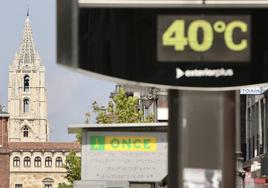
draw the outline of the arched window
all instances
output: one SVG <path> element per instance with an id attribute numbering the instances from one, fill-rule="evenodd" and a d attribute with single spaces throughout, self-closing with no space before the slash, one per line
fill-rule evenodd
<path id="1" fill-rule="evenodd" d="M 25 157 L 24 160 L 24 167 L 30 167 L 31 165 L 31 161 L 30 157 Z"/>
<path id="2" fill-rule="evenodd" d="M 29 129 L 26 125 L 23 129 L 23 137 L 27 138 L 29 135 Z"/>
<path id="3" fill-rule="evenodd" d="M 55 181 L 51 178 L 46 178 L 42 181 L 44 185 L 44 188 L 52 188 L 52 186 L 54 182 Z"/>
<path id="4" fill-rule="evenodd" d="M 39 157 L 35 157 L 34 162 L 34 166 L 37 167 L 41 167 L 41 157 L 37 156 Z"/>
<path id="5" fill-rule="evenodd" d="M 23 112 L 25 113 L 29 112 L 29 99 L 27 98 L 23 100 Z"/>
<path id="6" fill-rule="evenodd" d="M 15 167 L 19 167 L 20 165 L 20 158 L 16 156 L 16 157 L 13 158 L 13 166 Z"/>
<path id="7" fill-rule="evenodd" d="M 58 167 L 62 167 L 62 164 L 63 162 L 61 157 L 57 157 L 55 162 L 55 166 Z"/>
<path id="8" fill-rule="evenodd" d="M 46 157 L 45 160 L 45 167 L 51 167 L 52 165 L 52 158 L 50 157 Z"/>
<path id="9" fill-rule="evenodd" d="M 24 91 L 29 91 L 29 81 L 30 79 L 28 75 L 25 75 L 24 78 Z"/>

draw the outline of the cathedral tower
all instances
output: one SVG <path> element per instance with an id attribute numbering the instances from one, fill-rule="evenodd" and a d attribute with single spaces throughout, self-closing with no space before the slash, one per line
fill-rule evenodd
<path id="1" fill-rule="evenodd" d="M 44 142 L 49 140 L 49 129 L 47 115 L 47 102 L 45 82 L 45 67 L 41 63 L 39 55 L 34 46 L 33 36 L 28 13 L 27 14 L 24 27 L 23 35 L 19 50 L 16 54 L 12 64 L 10 65 L 9 70 L 8 99 L 8 111 L 10 115 L 8 127 L 9 139 L 10 142 Z"/>

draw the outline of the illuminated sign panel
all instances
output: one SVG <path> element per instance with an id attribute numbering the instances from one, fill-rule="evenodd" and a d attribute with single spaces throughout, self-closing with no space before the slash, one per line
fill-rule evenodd
<path id="1" fill-rule="evenodd" d="M 221 16 L 215 15 L 161 15 L 158 16 L 157 50 L 158 60 L 166 62 L 182 62 L 189 61 L 194 62 L 198 61 L 217 62 L 249 62 L 250 58 L 250 16 L 228 15 L 223 15 Z"/>
<path id="2" fill-rule="evenodd" d="M 152 137 L 132 136 L 91 136 L 90 139 L 90 147 L 92 151 L 134 151 L 153 152 L 157 150 L 157 139 L 156 137 Z"/>
<path id="3" fill-rule="evenodd" d="M 57 36 L 58 42 L 58 63 L 85 70 L 105 76 L 104 79 L 114 79 L 118 83 L 126 84 L 127 81 L 132 81 L 131 83 L 140 85 L 142 83 L 151 84 L 154 88 L 156 85 L 182 89 L 208 88 L 218 90 L 236 89 L 250 85 L 268 83 L 268 25 L 263 20 L 268 17 L 268 8 L 262 8 L 176 8 L 118 7 L 80 7 L 76 24 L 71 22 L 76 18 L 70 19 L 67 23 L 64 18 L 70 14 L 62 15 L 62 22 L 58 22 L 59 31 Z M 67 32 L 71 23 L 79 26 L 71 32 Z M 68 41 L 64 36 L 71 35 Z"/>

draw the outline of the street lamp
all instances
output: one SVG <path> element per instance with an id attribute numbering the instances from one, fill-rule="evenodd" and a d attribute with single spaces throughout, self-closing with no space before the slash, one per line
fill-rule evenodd
<path id="1" fill-rule="evenodd" d="M 141 104 L 146 108 L 144 109 L 148 109 L 156 99 L 156 97 L 150 94 L 146 95 L 142 95 L 140 98 Z"/>
<path id="2" fill-rule="evenodd" d="M 152 109 L 155 119 L 154 117 L 154 121 L 158 120 L 156 119 L 157 115 L 156 116 L 157 112 L 156 103 L 157 103 L 156 88 L 150 88 L 150 90 L 148 94 L 144 95 L 143 94 L 140 98 L 140 102 L 142 106 L 143 108 L 144 106 L 144 115 L 147 116 L 148 114 L 148 110 L 151 105 L 153 105 L 153 109 Z"/>

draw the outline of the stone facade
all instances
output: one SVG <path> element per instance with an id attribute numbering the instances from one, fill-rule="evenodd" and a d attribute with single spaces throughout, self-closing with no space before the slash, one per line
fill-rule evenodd
<path id="1" fill-rule="evenodd" d="M 58 184 L 66 181 L 64 178 L 66 174 L 64 173 L 41 173 L 43 172 L 35 173 L 29 172 L 24 172 L 22 173 L 11 173 L 10 178 L 10 187 L 16 188 L 15 187 L 15 185 L 22 185 L 23 188 L 47 188 L 45 187 L 57 188 Z"/>
<path id="2" fill-rule="evenodd" d="M 18 52 L 17 52 L 13 61 L 9 68 L 8 100 L 8 111 L 10 115 L 8 130 L 9 132 L 9 141 L 14 142 L 24 141 L 29 142 L 44 142 L 49 140 L 49 129 L 47 115 L 47 102 L 45 82 L 45 67 L 41 63 L 37 50 L 35 49 L 29 17 L 27 16 L 25 23 L 21 45 Z"/>
<path id="3" fill-rule="evenodd" d="M 65 162 L 66 157 L 70 151 L 75 151 L 79 156 L 81 151 L 81 147 L 79 143 L 71 142 L 62 143 L 58 142 L 48 142 L 49 138 L 49 129 L 47 113 L 47 102 L 45 82 L 45 68 L 42 64 L 34 45 L 29 17 L 27 13 L 21 45 L 18 52 L 16 54 L 13 62 L 9 68 L 8 101 L 8 114 L 4 113 L 6 117 L 10 117 L 8 121 L 0 115 L 0 188 L 56 188 L 59 183 L 67 183 L 65 178 L 66 174 L 66 169 L 62 166 Z M 0 105 L 0 113 L 2 109 Z"/>
<path id="4" fill-rule="evenodd" d="M 10 187 L 14 188 L 18 185 L 22 185 L 23 188 L 46 188 L 46 186 L 49 188 L 57 188 L 58 184 L 63 182 L 67 183 L 65 178 L 66 174 L 66 171 L 63 165 L 66 159 L 66 157 L 71 150 L 76 151 L 79 156 L 80 154 L 80 144 L 76 143 L 64 143 L 41 142 L 39 143 L 28 142 L 23 143 L 13 142 L 9 143 L 9 147 L 12 152 L 10 158 Z"/>
<path id="5" fill-rule="evenodd" d="M 0 107 L 0 188 L 9 188 L 9 162 L 10 156 L 9 158 L 10 152 L 8 148 L 8 134 L 7 130 L 8 114 L 3 112 L 1 106 Z"/>

